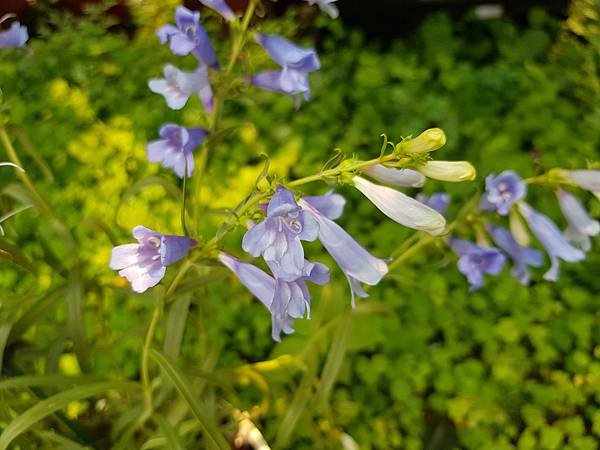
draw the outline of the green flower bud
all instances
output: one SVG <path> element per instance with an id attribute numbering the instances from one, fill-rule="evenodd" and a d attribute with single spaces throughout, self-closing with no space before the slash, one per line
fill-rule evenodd
<path id="1" fill-rule="evenodd" d="M 406 140 L 397 145 L 397 149 L 400 148 L 400 151 L 408 153 L 427 153 L 438 149 L 445 145 L 446 141 L 446 136 L 443 130 L 439 128 L 430 128 L 421 133 L 417 138 Z"/>
<path id="2" fill-rule="evenodd" d="M 449 182 L 458 182 L 475 180 L 476 174 L 476 169 L 468 161 L 430 161 L 417 169 L 425 176 L 437 180 Z"/>

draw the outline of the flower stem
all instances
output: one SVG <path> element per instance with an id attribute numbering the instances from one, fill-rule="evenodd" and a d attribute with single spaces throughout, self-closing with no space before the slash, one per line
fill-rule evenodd
<path id="1" fill-rule="evenodd" d="M 153 407 L 152 402 L 153 398 L 151 381 L 149 373 L 149 354 L 156 330 L 159 318 L 162 312 L 163 298 L 160 292 L 157 296 L 152 315 L 145 338 L 142 354 L 141 365 L 142 378 L 144 393 L 145 408 L 147 412 L 151 411 Z"/>

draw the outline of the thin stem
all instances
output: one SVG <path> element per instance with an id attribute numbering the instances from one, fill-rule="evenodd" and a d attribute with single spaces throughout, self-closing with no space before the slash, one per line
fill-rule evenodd
<path id="1" fill-rule="evenodd" d="M 141 365 L 142 379 L 144 391 L 145 408 L 148 413 L 153 409 L 152 402 L 153 398 L 151 381 L 149 373 L 149 355 L 152 343 L 153 342 L 157 326 L 162 310 L 163 299 L 159 294 L 155 303 L 152 315 L 146 335 L 142 354 Z"/>
<path id="2" fill-rule="evenodd" d="M 182 230 L 185 236 L 190 236 L 190 233 L 186 223 L 186 214 L 187 192 L 187 182 L 188 168 L 187 157 L 185 161 L 184 172 L 182 191 L 182 201 L 181 218 L 181 222 Z"/>

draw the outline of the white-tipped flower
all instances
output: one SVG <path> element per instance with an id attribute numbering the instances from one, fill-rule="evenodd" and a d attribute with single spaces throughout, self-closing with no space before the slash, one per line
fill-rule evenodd
<path id="1" fill-rule="evenodd" d="M 404 187 L 422 187 L 425 182 L 425 176 L 415 170 L 407 169 L 397 169 L 384 166 L 380 164 L 369 166 L 362 170 L 366 174 L 380 182 L 392 185 Z"/>
<path id="2" fill-rule="evenodd" d="M 473 165 L 466 161 L 430 161 L 417 169 L 428 178 L 449 182 L 458 182 L 475 180 L 476 174 L 476 170 Z"/>
<path id="3" fill-rule="evenodd" d="M 379 209 L 387 216 L 398 223 L 407 227 L 427 232 L 435 236 L 447 233 L 446 222 L 442 215 L 430 207 L 394 189 L 387 187 L 375 184 L 361 177 L 355 176 L 353 180 L 356 188 L 360 191 Z"/>
<path id="4" fill-rule="evenodd" d="M 582 188 L 587 190 L 593 193 L 600 199 L 600 170 L 566 170 L 561 173 L 578 185 Z"/>
<path id="5" fill-rule="evenodd" d="M 417 138 L 406 140 L 400 143 L 402 150 L 408 153 L 427 153 L 438 149 L 445 145 L 446 141 L 446 137 L 444 131 L 439 128 L 433 128 L 423 131 Z"/>

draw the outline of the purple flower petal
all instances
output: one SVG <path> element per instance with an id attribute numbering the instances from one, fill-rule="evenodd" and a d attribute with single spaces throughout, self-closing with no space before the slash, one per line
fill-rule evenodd
<path id="1" fill-rule="evenodd" d="M 342 195 L 334 193 L 330 190 L 327 194 L 320 196 L 303 196 L 303 200 L 319 212 L 319 213 L 332 220 L 336 220 L 342 215 L 346 200 Z"/>
<path id="2" fill-rule="evenodd" d="M 0 33 L 0 48 L 12 48 L 23 47 L 26 43 L 29 38 L 27 27 L 23 26 L 17 21 L 12 23 L 9 29 Z"/>
<path id="3" fill-rule="evenodd" d="M 233 21 L 236 17 L 234 13 L 224 0 L 199 0 L 203 5 L 216 11 L 228 21 Z"/>
<path id="4" fill-rule="evenodd" d="M 489 175 L 486 179 L 486 186 L 485 201 L 479 206 L 485 210 L 491 210 L 488 208 L 494 208 L 500 215 L 507 215 L 511 206 L 525 197 L 527 189 L 525 184 L 519 175 L 512 171 L 507 170 L 501 173 L 497 176 L 493 174 Z"/>
<path id="5" fill-rule="evenodd" d="M 417 171 L 410 169 L 397 169 L 384 166 L 380 164 L 369 166 L 363 169 L 363 172 L 380 182 L 387 184 L 403 187 L 422 187 L 424 184 L 426 179 L 424 175 Z"/>

